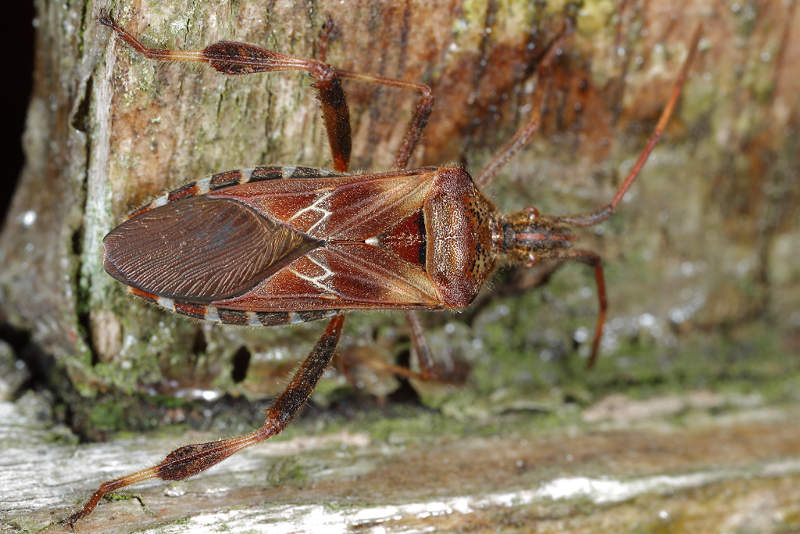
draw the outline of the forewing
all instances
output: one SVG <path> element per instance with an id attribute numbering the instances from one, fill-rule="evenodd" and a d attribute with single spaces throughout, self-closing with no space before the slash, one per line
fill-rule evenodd
<path id="1" fill-rule="evenodd" d="M 256 210 L 313 238 L 328 242 L 341 241 L 362 242 L 381 233 L 420 209 L 429 190 L 435 173 L 435 169 L 419 169 L 411 171 L 401 171 L 372 175 L 356 175 L 331 178 L 297 179 L 285 179 L 234 186 L 208 195 L 214 197 L 235 199 L 251 206 Z"/>
<path id="2" fill-rule="evenodd" d="M 384 308 L 441 308 L 438 296 L 423 268 L 405 261 L 395 255 L 364 243 L 333 244 L 312 250 L 279 271 L 246 294 L 215 304 L 224 308 L 260 311 L 286 311 L 310 309 Z"/>
<path id="3" fill-rule="evenodd" d="M 210 302 L 243 294 L 277 271 L 321 244 L 283 225 L 272 221 L 245 205 L 236 201 L 199 196 L 180 200 L 147 210 L 129 219 L 113 230 L 104 239 L 105 254 L 104 265 L 109 274 L 126 284 L 155 295 L 187 301 Z"/>

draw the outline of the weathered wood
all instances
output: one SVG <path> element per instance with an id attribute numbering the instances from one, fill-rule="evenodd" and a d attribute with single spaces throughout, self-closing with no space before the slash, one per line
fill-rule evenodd
<path id="1" fill-rule="evenodd" d="M 800 46 L 797 2 L 587 1 L 575 11 L 576 29 L 554 71 L 554 91 L 541 135 L 488 192 L 504 210 L 536 205 L 544 214 L 583 211 L 607 201 L 657 118 L 696 21 L 705 22 L 705 37 L 678 112 L 630 197 L 586 245 L 607 258 L 610 319 L 598 370 L 579 374 L 596 311 L 591 274 L 575 265 L 557 273 L 543 292 L 524 291 L 548 278 L 547 270 L 503 272 L 465 315 L 426 315 L 434 351 L 452 347 L 473 366 L 468 385 L 459 389 L 416 386 L 426 402 L 440 412 L 357 412 L 380 420 L 363 425 L 343 417 L 341 434 L 317 419 L 289 428 L 285 441 L 270 442 L 176 487 L 146 486 L 140 491 L 153 516 L 134 502 L 100 506 L 85 531 L 126 532 L 139 527 L 189 533 L 201 521 L 243 529 L 292 517 L 353 518 L 348 526 L 493 531 L 499 526 L 593 532 L 604 530 L 787 531 L 798 528 L 797 380 L 800 224 Z M 25 143 L 28 162 L 0 240 L 0 320 L 15 327 L 14 351 L 29 367 L 22 373 L 4 358 L 0 434 L 0 530 L 32 531 L 75 510 L 101 480 L 154 463 L 186 436 L 132 438 L 79 448 L 71 431 L 51 424 L 65 420 L 86 437 L 105 437 L 122 428 L 156 427 L 167 422 L 217 425 L 194 441 L 233 434 L 262 417 L 261 405 L 218 399 L 225 393 L 257 400 L 273 395 L 324 325 L 258 330 L 213 327 L 170 315 L 132 299 L 101 270 L 101 237 L 127 213 L 165 190 L 220 170 L 271 163 L 327 166 L 330 162 L 317 104 L 302 74 L 277 74 L 227 79 L 202 66 L 151 63 L 129 52 L 96 22 L 99 4 L 38 2 L 37 61 Z M 339 27 L 327 57 L 340 67 L 430 83 L 439 99 L 414 165 L 462 162 L 475 173 L 527 117 L 538 51 L 562 24 L 565 2 L 320 2 L 312 6 L 250 0 L 232 3 L 182 2 L 116 2 L 107 7 L 152 46 L 200 48 L 218 39 L 240 39 L 297 55 L 314 55 L 319 28 L 329 11 Z M 355 131 L 353 168 L 388 169 L 415 96 L 347 83 Z M 355 357 L 401 357 L 407 344 L 400 317 L 385 313 L 350 316 L 341 346 Z M 548 500 L 548 482 L 581 479 L 588 493 Z M 339 399 L 344 381 L 332 372 L 316 397 L 317 404 Z M 61 410 L 52 413 L 50 398 L 23 391 L 31 381 L 52 388 Z M 612 390 L 649 397 L 669 393 L 644 402 L 596 400 Z M 390 391 L 382 378 L 357 370 L 373 392 Z M 597 504 L 614 487 L 628 492 L 619 504 Z M 741 393 L 692 395 L 696 386 Z M 211 424 L 206 412 L 228 414 Z"/>
<path id="2" fill-rule="evenodd" d="M 327 57 L 344 68 L 430 83 L 438 100 L 415 165 L 462 161 L 475 172 L 527 117 L 538 54 L 567 16 L 574 15 L 576 29 L 554 71 L 554 89 L 541 135 L 489 192 L 505 210 L 532 204 L 547 213 L 582 211 L 607 200 L 659 113 L 695 23 L 703 20 L 706 34 L 678 115 L 627 201 L 589 244 L 607 258 L 610 319 L 598 373 L 587 378 L 602 389 L 622 376 L 631 382 L 725 374 L 738 355 L 776 362 L 757 371 L 780 374 L 795 367 L 780 355 L 796 346 L 797 268 L 798 143 L 798 41 L 785 34 L 799 18 L 794 3 L 753 2 L 744 7 L 666 2 L 588 3 L 574 10 L 562 3 L 424 3 L 323 2 L 311 9 L 294 3 L 251 0 L 230 6 L 186 1 L 160 5 L 119 3 L 109 6 L 118 20 L 152 46 L 200 48 L 220 38 L 249 41 L 291 54 L 313 57 L 321 24 L 330 12 L 338 26 Z M 26 139 L 28 163 L 0 242 L 2 314 L 17 328 L 26 330 L 46 363 L 39 368 L 74 410 L 73 426 L 95 437 L 115 428 L 156 424 L 167 412 L 152 392 L 212 398 L 224 393 L 261 398 L 277 392 L 281 376 L 306 352 L 321 325 L 262 330 L 218 328 L 168 315 L 130 297 L 101 269 L 101 237 L 127 213 L 168 188 L 222 170 L 265 163 L 330 164 L 317 104 L 302 74 L 276 74 L 226 78 L 202 66 L 154 63 L 133 54 L 96 22 L 99 6 L 39 4 L 36 80 Z M 585 348 L 596 310 L 590 274 L 574 266 L 557 274 L 545 294 L 521 291 L 541 281 L 540 271 L 503 272 L 491 290 L 463 316 L 431 315 L 433 344 L 456 346 L 475 365 L 471 391 L 478 400 L 501 387 L 515 402 L 550 384 L 571 388 L 571 368 Z M 387 169 L 414 101 L 413 94 L 348 83 L 354 130 L 353 168 Z M 375 353 L 396 354 L 404 336 L 398 317 L 370 314 L 354 317 L 347 327 Z M 149 399 L 150 409 L 138 410 L 138 399 L 127 400 L 123 422 L 110 422 L 108 409 L 134 391 Z M 701 370 L 692 369 L 696 349 L 709 353 Z M 250 366 L 234 381 L 237 354 Z"/>
<path id="3" fill-rule="evenodd" d="M 582 417 L 572 409 L 550 414 L 561 425 L 553 427 L 548 418 L 522 412 L 497 416 L 492 423 L 458 423 L 443 415 L 405 410 L 387 435 L 386 421 L 374 416 L 357 424 L 350 419 L 301 423 L 286 435 L 247 450 L 203 474 L 179 483 L 146 484 L 126 489 L 76 525 L 76 532 L 128 533 L 259 532 L 341 532 L 379 528 L 387 532 L 429 531 L 512 532 L 580 532 L 668 531 L 673 533 L 749 531 L 775 533 L 797 530 L 800 507 L 800 434 L 795 431 L 798 406 L 766 406 L 758 396 L 725 395 L 699 391 L 638 401 L 617 394 L 589 408 Z M 128 437 L 101 444 L 75 445 L 52 439 L 60 435 L 35 418 L 43 402 L 30 395 L 15 405 L 0 402 L 0 532 L 71 532 L 56 522 L 75 510 L 90 488 L 112 475 L 149 464 L 188 438 L 184 435 Z M 420 438 L 420 428 L 438 428 L 437 435 Z M 214 434 L 190 433 L 190 440 L 214 439 Z M 20 447 L 20 429 L 24 429 L 26 444 Z"/>

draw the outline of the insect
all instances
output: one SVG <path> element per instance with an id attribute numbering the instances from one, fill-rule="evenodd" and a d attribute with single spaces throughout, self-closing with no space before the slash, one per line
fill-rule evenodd
<path id="1" fill-rule="evenodd" d="M 154 60 L 203 62 L 228 75 L 296 69 L 311 74 L 319 98 L 334 164 L 334 172 L 304 167 L 262 167 L 218 173 L 165 194 L 135 212 L 104 238 L 104 266 L 109 274 L 128 286 L 131 292 L 172 311 L 195 318 L 237 325 L 268 326 L 329 318 L 327 329 L 268 412 L 263 426 L 247 435 L 180 447 L 155 466 L 103 483 L 82 508 L 65 521 L 71 525 L 91 513 L 104 494 L 147 479 L 179 480 L 198 473 L 249 446 L 277 435 L 303 406 L 332 357 L 343 327 L 344 311 L 359 309 L 404 309 L 421 370 L 414 375 L 425 380 L 448 380 L 447 372 L 433 358 L 414 310 L 460 309 L 469 305 L 499 262 L 531 266 L 541 259 L 578 260 L 594 268 L 600 308 L 588 365 L 596 360 L 607 308 L 601 257 L 590 251 L 572 248 L 572 228 L 595 225 L 607 219 L 635 180 L 671 116 L 699 40 L 700 28 L 696 31 L 670 97 L 640 157 L 609 203 L 584 215 L 544 216 L 532 207 L 505 216 L 480 192 L 497 174 L 501 167 L 533 137 L 541 118 L 544 91 L 536 90 L 531 118 L 474 179 L 461 167 L 406 168 L 432 110 L 433 97 L 429 86 L 337 69 L 324 62 L 331 25 L 323 29 L 319 60 L 292 57 L 244 43 L 221 41 L 198 51 L 149 49 L 104 13 L 99 20 L 136 51 Z M 341 82 L 343 78 L 418 91 L 418 103 L 395 160 L 395 171 L 348 175 L 351 139 L 348 108 Z M 545 72 L 568 32 L 567 26 L 542 55 L 540 69 Z"/>

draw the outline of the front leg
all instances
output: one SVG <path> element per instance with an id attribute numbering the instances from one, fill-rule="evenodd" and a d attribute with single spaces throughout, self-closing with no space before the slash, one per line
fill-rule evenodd
<path id="1" fill-rule="evenodd" d="M 569 260 L 578 261 L 590 266 L 594 269 L 597 290 L 598 302 L 598 315 L 590 355 L 586 365 L 589 369 L 593 368 L 597 360 L 600 344 L 606 319 L 608 305 L 607 300 L 602 259 L 598 254 L 590 251 L 579 249 L 572 249 L 562 251 L 552 256 L 554 258 L 565 261 Z"/>
<path id="2" fill-rule="evenodd" d="M 338 315 L 330 321 L 326 330 L 282 394 L 276 400 L 268 411 L 263 425 L 253 432 L 237 437 L 180 447 L 167 455 L 165 459 L 155 466 L 103 483 L 82 509 L 63 521 L 71 527 L 79 520 L 89 515 L 103 496 L 124 487 L 153 478 L 159 478 L 163 480 L 181 480 L 201 472 L 249 446 L 263 441 L 280 432 L 306 402 L 329 363 L 337 346 L 343 325 L 344 315 Z"/>

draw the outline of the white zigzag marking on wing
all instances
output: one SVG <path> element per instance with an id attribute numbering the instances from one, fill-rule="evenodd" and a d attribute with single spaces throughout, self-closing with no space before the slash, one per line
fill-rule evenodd
<path id="1" fill-rule="evenodd" d="M 291 269 L 291 272 L 297 277 L 307 281 L 327 293 L 334 293 L 328 285 L 326 280 L 334 274 L 332 270 L 326 265 L 324 265 L 312 257 L 308 256 L 306 258 L 324 271 L 324 273 L 314 277 L 305 276 L 295 269 Z"/>
<path id="2" fill-rule="evenodd" d="M 333 213 L 319 205 L 328 200 L 332 193 L 332 191 L 324 194 L 311 205 L 300 210 L 293 214 L 288 220 L 292 220 L 300 216 L 309 211 L 313 211 L 320 212 L 322 215 L 319 220 L 306 230 L 306 234 L 311 234 L 317 226 L 328 220 Z"/>

